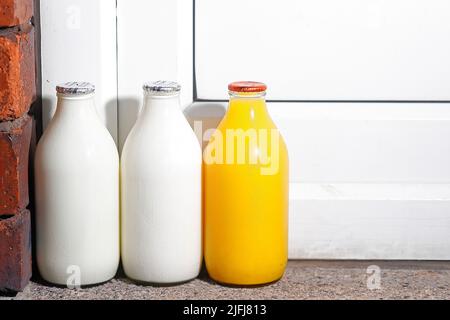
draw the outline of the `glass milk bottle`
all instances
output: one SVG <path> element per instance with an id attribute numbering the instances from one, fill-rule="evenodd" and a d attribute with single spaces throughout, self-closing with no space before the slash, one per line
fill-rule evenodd
<path id="1" fill-rule="evenodd" d="M 202 177 L 202 156 L 199 142 L 181 110 L 179 101 L 180 85 L 172 82 L 161 81 L 144 85 L 144 105 L 140 115 L 124 146 L 121 165 L 122 197 L 122 259 L 125 273 L 130 278 L 140 282 L 166 284 L 184 282 L 196 278 L 200 270 L 202 258 L 202 191 L 201 187 Z"/>
<path id="2" fill-rule="evenodd" d="M 280 279 L 284 273 L 287 262 L 288 245 L 288 155 L 286 146 L 267 110 L 265 100 L 266 87 L 263 83 L 247 82 L 239 82 L 229 85 L 230 100 L 228 112 L 211 139 L 204 153 L 205 233 L 205 260 L 209 275 L 218 282 L 233 285 L 258 285 L 273 282 Z"/>
<path id="3" fill-rule="evenodd" d="M 111 136 L 98 117 L 94 104 L 94 86 L 88 83 L 71 82 L 57 87 L 58 100 L 56 113 L 40 141 L 37 150 L 35 160 L 35 172 L 37 248 L 37 263 L 42 277 L 49 282 L 60 285 L 79 286 L 96 284 L 108 281 L 115 276 L 120 259 L 119 228 L 119 159 L 117 149 Z"/>

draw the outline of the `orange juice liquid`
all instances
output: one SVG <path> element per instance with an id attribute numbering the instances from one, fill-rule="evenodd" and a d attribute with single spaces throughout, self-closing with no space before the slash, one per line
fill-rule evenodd
<path id="1" fill-rule="evenodd" d="M 233 285 L 256 285 L 269 283 L 279 280 L 283 275 L 287 264 L 288 242 L 288 155 L 286 146 L 267 112 L 264 97 L 238 96 L 231 99 L 228 112 L 215 133 L 205 151 L 205 158 L 213 156 L 215 163 L 205 160 L 204 167 L 205 188 L 204 193 L 205 226 L 204 245 L 206 266 L 210 276 L 217 282 Z M 232 141 L 227 133 L 230 129 L 241 132 L 267 131 L 268 141 L 265 145 L 262 138 L 251 141 L 251 134 L 247 135 L 245 141 L 245 164 L 238 143 Z M 249 160 L 254 155 L 267 154 L 265 162 L 254 163 Z M 274 133 L 277 133 L 278 143 L 271 143 L 276 140 Z M 222 155 L 223 163 L 219 163 Z M 223 148 L 219 147 L 222 140 Z"/>

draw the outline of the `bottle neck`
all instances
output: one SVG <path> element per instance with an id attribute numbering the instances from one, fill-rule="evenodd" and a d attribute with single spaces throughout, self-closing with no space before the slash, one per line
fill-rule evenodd
<path id="1" fill-rule="evenodd" d="M 142 111 L 142 115 L 143 117 L 155 115 L 170 115 L 174 113 L 179 113 L 181 112 L 179 99 L 179 95 L 164 96 L 144 95 L 144 103 Z"/>
<path id="2" fill-rule="evenodd" d="M 265 93 L 253 94 L 240 94 L 230 93 L 230 99 L 229 108 L 227 113 L 227 117 L 232 118 L 237 118 L 249 121 L 264 120 L 270 117 L 266 106 Z"/>
<path id="3" fill-rule="evenodd" d="M 73 118 L 97 116 L 94 99 L 95 95 L 93 94 L 85 95 L 81 96 L 65 95 L 60 94 L 58 97 L 57 108 L 55 116 L 65 116 Z"/>

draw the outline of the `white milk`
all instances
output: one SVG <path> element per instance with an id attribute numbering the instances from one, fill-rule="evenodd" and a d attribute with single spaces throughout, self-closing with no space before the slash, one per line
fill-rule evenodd
<path id="1" fill-rule="evenodd" d="M 158 82 L 144 86 L 145 92 L 144 107 L 137 122 L 126 141 L 122 155 L 121 171 L 122 175 L 122 259 L 126 275 L 132 279 L 143 282 L 156 283 L 174 283 L 188 281 L 198 276 L 201 267 L 202 255 L 202 180 L 202 155 L 199 143 L 181 110 L 179 102 L 179 84 L 168 82 Z"/>
<path id="2" fill-rule="evenodd" d="M 120 254 L 119 241 L 119 163 L 118 153 L 114 141 L 98 117 L 94 104 L 94 87 L 87 83 L 70 83 L 58 87 L 58 103 L 56 113 L 44 134 L 38 146 L 35 161 L 36 181 L 35 185 L 37 210 L 36 216 L 37 236 L 37 262 L 42 277 L 49 282 L 61 285 L 89 285 L 107 281 L 114 277 L 118 267 Z"/>

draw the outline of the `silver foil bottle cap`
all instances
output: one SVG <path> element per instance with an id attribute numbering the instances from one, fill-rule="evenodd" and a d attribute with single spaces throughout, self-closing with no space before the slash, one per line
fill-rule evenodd
<path id="1" fill-rule="evenodd" d="M 171 81 L 154 81 L 156 82 L 152 82 L 144 84 L 143 89 L 146 94 L 147 94 L 158 96 L 167 96 L 174 95 L 178 94 L 181 90 L 181 86 L 179 83 Z"/>
<path id="2" fill-rule="evenodd" d="M 84 95 L 91 94 L 95 92 L 95 86 L 92 84 L 88 82 L 66 82 L 68 83 L 61 84 L 56 87 L 56 89 L 57 93 L 67 95 Z"/>

